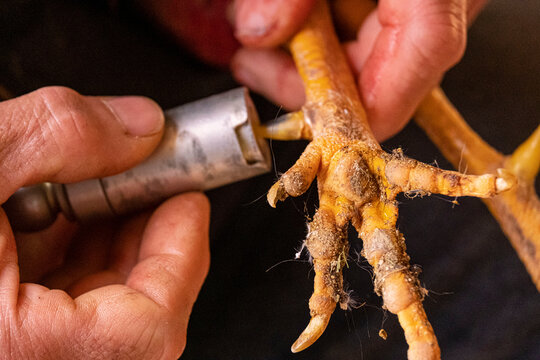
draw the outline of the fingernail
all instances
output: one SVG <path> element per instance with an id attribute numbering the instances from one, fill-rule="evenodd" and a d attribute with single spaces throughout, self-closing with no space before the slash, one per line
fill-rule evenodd
<path id="1" fill-rule="evenodd" d="M 246 37 L 251 38 L 259 38 L 265 36 L 275 25 L 278 15 L 277 8 L 270 3 L 270 4 L 263 2 L 238 1 L 236 8 L 235 35 L 242 38 Z"/>
<path id="2" fill-rule="evenodd" d="M 163 127 L 164 121 L 164 117 L 163 112 L 157 103 L 150 99 L 143 97 L 131 96 L 110 98 L 103 100 L 108 106 L 125 129 L 127 133 L 133 136 L 149 136 L 160 132 Z"/>

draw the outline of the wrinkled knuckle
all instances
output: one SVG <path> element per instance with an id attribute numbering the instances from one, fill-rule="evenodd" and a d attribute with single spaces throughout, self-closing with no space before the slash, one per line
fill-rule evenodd
<path id="1" fill-rule="evenodd" d="M 64 141 L 71 140 L 84 144 L 84 139 L 86 132 L 85 130 L 88 126 L 88 115 L 84 101 L 84 97 L 70 88 L 56 86 L 54 87 L 48 87 L 38 90 L 38 97 L 43 109 L 43 113 L 38 122 L 42 131 L 44 136 L 52 137 L 52 140 L 61 145 Z"/>
<path id="2" fill-rule="evenodd" d="M 423 58 L 425 65 L 430 67 L 437 71 L 445 71 L 460 60 L 464 53 L 466 45 L 467 29 L 464 14 L 458 10 L 441 10 L 430 16 L 426 15 L 424 19 L 419 23 L 419 28 L 413 41 L 420 54 Z"/>
<path id="3" fill-rule="evenodd" d="M 163 313 L 159 316 L 162 321 L 159 325 L 150 332 L 145 331 L 145 334 L 139 337 L 136 343 L 133 347 L 139 349 L 136 351 L 131 351 L 131 353 L 135 353 L 139 356 L 137 358 L 162 359 L 178 359 L 183 352 L 186 346 L 186 327 L 184 321 L 179 321 L 169 312 L 164 309 L 160 309 Z"/>
<path id="4" fill-rule="evenodd" d="M 36 92 L 43 100 L 50 101 L 55 101 L 56 99 L 60 99 L 66 101 L 70 101 L 81 96 L 81 95 L 74 90 L 70 88 L 61 86 L 49 86 L 38 89 Z"/>
<path id="5" fill-rule="evenodd" d="M 62 123 L 66 122 L 70 123 L 81 116 L 80 111 L 82 100 L 82 96 L 75 91 L 65 87 L 55 86 L 53 87 L 46 87 L 36 91 L 38 101 L 43 109 L 47 118 Z"/>
<path id="6" fill-rule="evenodd" d="M 459 61 L 463 55 L 465 48 L 466 40 L 457 29 L 450 27 L 442 27 L 437 33 L 436 37 L 426 31 L 425 38 L 419 43 L 423 44 L 420 48 L 421 51 L 426 64 L 432 68 L 439 71 L 444 71 Z"/>
<path id="7" fill-rule="evenodd" d="M 109 358 L 144 359 L 159 359 L 167 345 L 165 333 L 152 317 L 155 313 L 149 311 L 145 313 L 138 313 L 134 308 L 115 308 L 115 313 L 116 321 L 113 323 L 99 323 L 92 328 L 89 336 L 82 336 L 80 345 L 77 350 L 79 356 L 83 354 L 90 358 Z"/>
<path id="8" fill-rule="evenodd" d="M 56 86 L 54 87 L 46 87 L 39 90 L 37 92 L 40 101 L 51 119 L 58 122 L 58 125 L 68 125 L 84 117 L 82 110 L 83 97 L 79 93 L 69 88 Z"/>

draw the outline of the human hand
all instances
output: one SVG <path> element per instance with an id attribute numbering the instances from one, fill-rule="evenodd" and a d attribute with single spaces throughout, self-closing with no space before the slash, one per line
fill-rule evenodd
<path id="1" fill-rule="evenodd" d="M 176 359 L 183 350 L 188 319 L 193 304 L 209 267 L 208 222 L 209 205 L 203 194 L 191 193 L 169 199 L 151 214 L 142 214 L 130 219 L 79 227 L 60 217 L 47 231 L 31 234 L 13 234 L 4 211 L 0 209 L 0 346 L 3 355 L 11 359 L 136 358 L 153 358 Z M 45 181 L 70 182 L 118 173 L 136 164 L 150 154 L 161 138 L 164 118 L 160 108 L 150 100 L 137 97 L 105 98 L 82 96 L 66 88 L 44 88 L 24 96 L 0 103 L 0 114 L 3 120 L 0 124 L 0 174 L 3 185 L 0 189 L 0 199 L 2 203 L 19 187 Z M 28 280 L 39 283 L 21 283 Z"/>
<path id="2" fill-rule="evenodd" d="M 356 77 L 361 97 L 372 129 L 378 140 L 382 141 L 394 135 L 403 128 L 424 96 L 440 82 L 445 71 L 462 58 L 466 42 L 467 24 L 471 22 L 488 0 L 415 0 L 411 1 L 391 0 L 381 0 L 359 29 L 357 39 L 344 46 Z M 239 50 L 233 59 L 232 68 L 235 77 L 242 83 L 289 109 L 299 109 L 304 101 L 303 86 L 292 61 L 286 53 L 274 48 L 288 39 L 304 23 L 315 0 L 237 0 L 235 14 L 236 36 L 245 47 Z"/>

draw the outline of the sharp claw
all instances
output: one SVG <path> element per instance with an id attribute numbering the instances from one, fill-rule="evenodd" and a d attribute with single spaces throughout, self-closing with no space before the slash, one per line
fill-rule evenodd
<path id="1" fill-rule="evenodd" d="M 330 319 L 330 315 L 317 315 L 312 317 L 308 325 L 291 347 L 291 352 L 295 353 L 299 352 L 307 348 L 313 344 L 322 334 L 325 330 L 327 326 Z"/>
<path id="2" fill-rule="evenodd" d="M 497 174 L 498 176 L 495 183 L 496 191 L 498 193 L 506 191 L 512 188 L 516 183 L 516 179 L 514 175 L 507 170 L 505 169 L 497 169 Z"/>
<path id="3" fill-rule="evenodd" d="M 282 201 L 286 199 L 288 195 L 283 184 L 281 180 L 280 180 L 274 184 L 270 189 L 267 195 L 267 200 L 270 206 L 274 208 L 276 207 L 278 201 Z"/>
<path id="4" fill-rule="evenodd" d="M 301 139 L 312 140 L 312 133 L 309 124 L 305 119 L 302 111 L 297 111 L 297 112 L 286 114 L 265 123 L 261 125 L 257 130 L 259 136 L 269 139 L 282 140 L 297 140 Z"/>

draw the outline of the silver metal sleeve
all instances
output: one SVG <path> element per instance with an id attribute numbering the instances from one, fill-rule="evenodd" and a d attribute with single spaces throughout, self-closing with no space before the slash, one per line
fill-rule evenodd
<path id="1" fill-rule="evenodd" d="M 196 190 L 208 190 L 268 172 L 271 168 L 271 160 L 268 145 L 265 140 L 257 137 L 254 130 L 259 121 L 257 113 L 246 89 L 239 88 L 166 111 L 166 122 L 164 136 L 159 146 L 147 160 L 134 168 L 118 175 L 71 184 L 64 185 L 67 202 L 61 203 L 61 207 L 67 215 L 80 220 L 115 215 L 121 215 L 154 205 L 175 194 Z"/>

